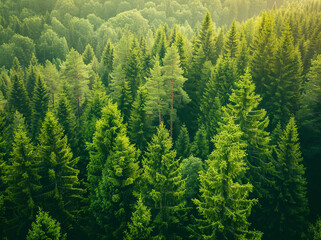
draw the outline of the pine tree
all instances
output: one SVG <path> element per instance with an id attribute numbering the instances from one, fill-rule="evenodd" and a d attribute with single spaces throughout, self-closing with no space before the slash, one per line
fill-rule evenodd
<path id="1" fill-rule="evenodd" d="M 38 61 L 35 55 L 33 55 L 30 61 L 29 67 L 26 74 L 26 89 L 28 93 L 30 99 L 34 98 L 33 97 L 34 88 L 35 88 L 37 80 L 40 76 L 41 75 L 40 70 L 38 65 Z"/>
<path id="2" fill-rule="evenodd" d="M 160 64 L 163 65 L 163 59 L 165 56 L 167 44 L 166 34 L 164 28 L 160 26 L 157 30 L 156 35 L 156 36 L 153 47 L 152 48 L 152 54 L 154 57 L 157 56 L 159 57 Z"/>
<path id="3" fill-rule="evenodd" d="M 270 178 L 273 171 L 273 168 L 271 160 L 271 152 L 269 144 L 269 133 L 265 131 L 269 124 L 269 120 L 264 109 L 260 109 L 259 105 L 262 100 L 260 96 L 255 94 L 255 86 L 252 80 L 250 73 L 247 71 L 244 76 L 240 77 L 239 81 L 237 81 L 230 97 L 230 102 L 224 110 L 225 110 L 228 116 L 233 118 L 236 124 L 239 124 L 242 132 L 244 133 L 242 138 L 248 146 L 245 148 L 247 156 L 243 158 L 249 170 L 246 173 L 247 180 L 254 186 L 254 196 L 258 198 L 263 196 L 267 197 L 269 194 L 268 188 L 272 183 Z"/>
<path id="4" fill-rule="evenodd" d="M 180 157 L 184 158 L 182 159 L 189 157 L 190 151 L 190 140 L 188 130 L 185 125 L 184 123 L 181 128 L 177 139 L 175 143 L 175 148 L 177 152 L 177 156 Z"/>
<path id="5" fill-rule="evenodd" d="M 146 109 L 147 113 L 153 121 L 157 116 L 159 121 L 158 125 L 162 122 L 162 118 L 165 114 L 167 109 L 165 97 L 166 97 L 164 82 L 164 80 L 162 76 L 162 68 L 159 61 L 157 57 L 156 58 L 155 63 L 153 69 L 151 69 L 151 75 L 147 80 L 145 85 L 148 93 L 148 98 L 146 104 Z"/>
<path id="6" fill-rule="evenodd" d="M 257 199 L 249 199 L 248 195 L 253 190 L 253 186 L 249 183 L 243 184 L 240 180 L 245 173 L 247 168 L 244 159 L 246 155 L 245 150 L 246 144 L 242 140 L 242 134 L 239 125 L 234 124 L 233 120 L 229 118 L 226 124 L 221 125 L 218 135 L 214 137 L 214 141 L 215 149 L 212 153 L 210 158 L 207 162 L 207 170 L 200 173 L 200 179 L 201 185 L 200 189 L 201 195 L 201 199 L 195 199 L 194 202 L 197 206 L 199 213 L 205 218 L 200 223 L 199 228 L 201 231 L 203 239 L 261 239 L 262 233 L 255 231 L 248 230 L 250 224 L 247 219 L 250 215 L 252 206 L 257 203 Z"/>
<path id="7" fill-rule="evenodd" d="M 237 68 L 238 72 L 239 77 L 240 76 L 244 75 L 247 69 L 249 64 L 249 60 L 250 56 L 249 55 L 249 51 L 247 41 L 245 37 L 245 33 L 243 31 L 240 42 L 240 50 L 237 56 L 236 61 Z"/>
<path id="8" fill-rule="evenodd" d="M 95 54 L 93 49 L 91 45 L 89 44 L 88 43 L 84 51 L 82 57 L 83 55 L 83 60 L 86 65 L 90 65 L 88 64 L 92 63 L 93 59 L 95 58 Z"/>
<path id="9" fill-rule="evenodd" d="M 288 24 L 283 29 L 282 35 L 279 46 L 277 50 L 274 72 L 274 80 L 271 87 L 270 85 L 267 90 L 267 94 L 266 98 L 271 100 L 271 102 L 266 110 L 270 113 L 271 117 L 272 124 L 275 125 L 280 121 L 282 126 L 285 125 L 287 120 L 289 119 L 291 115 L 296 113 L 299 109 L 301 86 L 302 88 L 302 66 L 299 52 L 295 47 L 293 43 L 293 38 L 291 30 Z"/>
<path id="10" fill-rule="evenodd" d="M 201 126 L 196 133 L 193 143 L 191 145 L 191 154 L 195 157 L 197 157 L 203 160 L 203 161 L 208 158 L 209 152 L 209 146 L 208 133 L 204 125 L 201 125 Z"/>
<path id="11" fill-rule="evenodd" d="M 68 99 L 65 94 L 66 93 L 61 93 L 59 97 L 58 102 L 56 113 L 58 120 L 59 124 L 61 125 L 64 131 L 64 132 L 68 139 L 68 143 L 69 143 L 73 153 L 77 156 L 78 156 L 80 152 L 79 145 L 79 135 L 77 132 L 78 129 L 76 117 L 71 107 Z"/>
<path id="12" fill-rule="evenodd" d="M 171 137 L 173 132 L 174 110 L 174 105 L 176 109 L 180 107 L 184 104 L 189 102 L 190 100 L 187 94 L 183 89 L 183 85 L 186 80 L 183 76 L 183 71 L 180 66 L 180 61 L 178 52 L 176 46 L 171 46 L 173 47 L 169 47 L 167 51 L 163 61 L 164 65 L 163 70 L 163 74 L 165 89 L 165 93 L 167 97 L 168 106 L 170 106 L 170 115 Z"/>
<path id="13" fill-rule="evenodd" d="M 136 181 L 139 175 L 138 154 L 134 146 L 130 144 L 128 137 L 126 135 L 126 129 L 122 122 L 122 119 L 116 106 L 111 104 L 108 107 L 104 108 L 102 118 L 97 122 L 96 131 L 91 147 L 90 156 L 90 162 L 88 166 L 88 178 L 90 185 L 90 208 L 101 227 L 105 229 L 105 233 L 109 238 L 116 239 L 122 239 L 123 233 L 130 218 L 131 204 L 135 201 L 133 192 Z"/>
<path id="14" fill-rule="evenodd" d="M 151 212 L 143 203 L 142 197 L 140 196 L 135 207 L 135 211 L 133 213 L 131 218 L 131 222 L 128 225 L 128 231 L 126 231 L 124 240 L 145 240 L 150 239 L 150 235 L 153 229 L 150 225 L 151 219 Z"/>
<path id="15" fill-rule="evenodd" d="M 289 238 L 294 239 L 302 239 L 302 234 L 306 230 L 307 222 L 306 218 L 308 215 L 307 186 L 307 182 L 304 176 L 305 172 L 305 168 L 302 163 L 302 159 L 301 154 L 297 129 L 294 117 L 291 118 L 278 142 L 278 146 L 276 149 L 276 169 L 278 172 L 278 176 L 276 182 L 276 191 L 271 202 L 272 210 L 269 217 L 269 229 L 272 229 L 266 233 L 272 239 L 285 239 Z"/>
<path id="16" fill-rule="evenodd" d="M 124 118 L 124 122 L 128 123 L 130 116 L 133 99 L 132 101 L 132 93 L 128 84 L 127 80 L 123 79 L 121 85 L 121 91 L 119 96 L 118 103 L 119 108 L 121 111 Z"/>
<path id="17" fill-rule="evenodd" d="M 49 102 L 50 98 L 49 96 L 49 92 L 45 83 L 42 77 L 38 77 L 36 81 L 36 84 L 34 90 L 32 103 L 33 103 L 32 121 L 33 137 L 34 139 L 38 136 L 42 123 L 45 117 L 49 107 Z"/>
<path id="18" fill-rule="evenodd" d="M 39 144 L 37 149 L 40 162 L 40 169 L 39 173 L 41 176 L 41 185 L 43 186 L 43 190 L 41 198 L 41 205 L 45 211 L 49 211 L 56 216 L 69 222 L 71 217 L 75 217 L 79 208 L 79 202 L 82 197 L 84 190 L 79 187 L 78 174 L 79 170 L 75 169 L 78 159 L 75 159 L 67 142 L 67 138 L 64 134 L 63 130 L 52 112 L 48 112 L 42 125 L 41 131 L 38 140 Z"/>
<path id="19" fill-rule="evenodd" d="M 143 161 L 143 182 L 144 186 L 142 191 L 144 194 L 144 198 L 146 201 L 146 206 L 153 209 L 152 214 L 152 225 L 154 229 L 151 236 L 156 236 L 161 239 L 175 239 L 182 230 L 180 218 L 183 216 L 184 206 L 183 197 L 185 189 L 185 183 L 181 177 L 179 160 L 176 157 L 176 151 L 172 150 L 172 142 L 168 132 L 165 128 L 163 124 L 161 124 L 158 129 L 147 149 Z"/>
<path id="20" fill-rule="evenodd" d="M 230 27 L 229 33 L 228 31 L 227 35 L 228 35 L 225 41 L 223 53 L 223 55 L 228 57 L 232 59 L 235 59 L 239 54 L 239 38 L 237 30 L 236 22 L 235 19 Z"/>
<path id="21" fill-rule="evenodd" d="M 19 74 L 15 72 L 11 72 L 11 79 L 12 83 L 11 90 L 9 96 L 9 100 L 8 102 L 13 111 L 16 110 L 20 112 L 26 119 L 28 126 L 31 122 L 31 111 L 32 113 L 30 101 L 22 79 L 20 78 Z"/>
<path id="22" fill-rule="evenodd" d="M 62 234 L 61 230 L 60 223 L 55 220 L 55 219 L 51 218 L 47 212 L 44 212 L 40 209 L 35 221 L 35 222 L 32 223 L 32 226 L 25 240 L 66 240 L 66 234 Z"/>
<path id="23" fill-rule="evenodd" d="M 14 138 L 12 151 L 8 162 L 5 166 L 5 172 L 4 179 L 7 185 L 6 194 L 6 200 L 10 203 L 9 207 L 12 212 L 12 219 L 8 219 L 10 222 L 9 229 L 14 226 L 13 235 L 16 236 L 24 237 L 30 223 L 35 215 L 35 212 L 37 207 L 36 196 L 38 195 L 41 188 L 39 181 L 40 177 L 38 174 L 38 164 L 34 147 L 31 142 L 28 136 L 24 125 L 19 124 L 14 133 Z"/>
<path id="24" fill-rule="evenodd" d="M 143 150 L 146 148 L 149 131 L 150 127 L 147 121 L 146 106 L 147 98 L 148 94 L 146 88 L 144 87 L 140 87 L 137 94 L 136 99 L 133 104 L 128 125 L 128 134 L 132 143 L 134 143 L 137 148 L 141 150 Z"/>
<path id="25" fill-rule="evenodd" d="M 103 53 L 101 57 L 100 75 L 103 83 L 106 86 L 104 87 L 108 87 L 111 80 L 111 78 L 110 76 L 113 71 L 114 57 L 114 47 L 110 41 L 107 41 L 107 43 L 103 51 Z"/>
<path id="26" fill-rule="evenodd" d="M 214 25 L 211 16 L 209 12 L 207 12 L 201 24 L 201 28 L 199 34 L 199 39 L 201 43 L 202 49 L 204 53 L 206 60 L 208 60 L 212 61 L 213 64 L 214 62 L 214 58 L 215 47 L 214 43 L 215 39 L 214 32 Z"/>

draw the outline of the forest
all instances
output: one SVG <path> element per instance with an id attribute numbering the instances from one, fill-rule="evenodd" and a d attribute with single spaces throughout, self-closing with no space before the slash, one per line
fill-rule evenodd
<path id="1" fill-rule="evenodd" d="M 214 240 L 321 240 L 321 0 L 80 0 L 0 0 L 0 240 L 71 240 L 75 239 L 128 240 L 156 239 L 161 240 L 209 239 Z"/>

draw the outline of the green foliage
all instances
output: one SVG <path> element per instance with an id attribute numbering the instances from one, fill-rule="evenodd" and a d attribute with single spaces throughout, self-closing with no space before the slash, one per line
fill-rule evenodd
<path id="1" fill-rule="evenodd" d="M 147 149 L 143 161 L 143 188 L 144 198 L 146 202 L 146 206 L 152 209 L 152 225 L 154 229 L 152 233 L 152 236 L 165 239 L 178 237 L 179 232 L 181 232 L 183 227 L 180 220 L 183 216 L 184 206 L 183 198 L 185 190 L 185 182 L 181 176 L 179 160 L 176 157 L 176 151 L 172 150 L 172 142 L 168 130 L 167 131 L 162 123 L 158 129 Z"/>
<path id="2" fill-rule="evenodd" d="M 95 58 L 95 54 L 93 49 L 89 43 L 86 47 L 84 52 L 83 53 L 83 60 L 86 65 L 90 64 L 93 60 Z"/>
<path id="3" fill-rule="evenodd" d="M 48 213 L 43 211 L 40 209 L 36 218 L 35 222 L 32 223 L 32 226 L 26 238 L 28 240 L 65 240 L 66 238 L 66 234 L 62 234 L 61 231 L 60 223 L 58 222 L 54 219 L 50 217 Z"/>
<path id="4" fill-rule="evenodd" d="M 38 140 L 39 144 L 37 150 L 39 159 L 40 169 L 39 174 L 41 175 L 42 195 L 41 207 L 46 211 L 50 211 L 52 215 L 56 216 L 57 218 L 66 220 L 67 222 L 71 220 L 70 217 L 75 217 L 79 208 L 79 202 L 82 197 L 84 190 L 79 185 L 78 177 L 77 177 L 79 170 L 75 169 L 76 164 L 78 160 L 74 158 L 70 148 L 67 142 L 67 138 L 64 134 L 63 130 L 52 112 L 48 112 L 44 120 Z"/>
<path id="5" fill-rule="evenodd" d="M 232 59 L 236 58 L 239 54 L 239 37 L 235 19 L 232 24 L 228 33 L 227 32 L 227 37 L 225 41 L 224 49 L 223 53 L 225 57 L 226 56 Z"/>
<path id="6" fill-rule="evenodd" d="M 103 51 L 102 58 L 101 56 L 100 74 L 102 81 L 106 88 L 107 87 L 108 87 L 111 80 L 110 74 L 113 72 L 114 53 L 114 48 L 111 42 L 109 41 L 108 41 Z"/>
<path id="7" fill-rule="evenodd" d="M 177 139 L 175 143 L 175 148 L 177 152 L 177 156 L 180 157 L 184 158 L 188 158 L 190 153 L 190 140 L 188 130 L 184 124 L 183 124 L 181 128 Z"/>
<path id="8" fill-rule="evenodd" d="M 273 230 L 266 233 L 269 236 L 274 239 L 282 239 L 290 237 L 292 239 L 301 239 L 303 234 L 306 230 L 307 222 L 306 218 L 308 214 L 308 204 L 306 195 L 307 189 L 307 184 L 305 176 L 305 168 L 302 163 L 302 158 L 300 148 L 298 135 L 294 117 L 292 117 L 284 130 L 282 135 L 279 140 L 276 150 L 276 169 L 278 173 L 276 183 L 276 192 L 273 196 L 271 205 L 273 206 L 273 210 L 270 214 L 270 229 Z"/>
<path id="9" fill-rule="evenodd" d="M 214 58 L 213 60 L 215 48 L 214 41 L 215 41 L 214 36 L 214 25 L 211 16 L 212 15 L 208 12 L 207 12 L 201 24 L 201 28 L 199 34 L 199 40 L 201 43 L 201 44 L 205 57 L 206 60 L 211 60 L 214 64 Z"/>
<path id="10" fill-rule="evenodd" d="M 40 71 L 37 58 L 33 55 L 31 60 L 29 66 L 26 76 L 26 89 L 30 98 L 31 100 L 33 95 L 34 90 L 37 80 L 40 76 Z"/>
<path id="11" fill-rule="evenodd" d="M 252 206 L 257 203 L 257 199 L 249 199 L 249 193 L 253 190 L 253 186 L 249 183 L 244 184 L 240 180 L 245 173 L 247 168 L 244 159 L 246 155 L 245 149 L 246 145 L 242 140 L 242 134 L 239 125 L 234 124 L 233 120 L 229 117 L 226 124 L 222 124 L 217 135 L 214 138 L 215 149 L 212 153 L 210 158 L 207 162 L 207 170 L 200 173 L 200 179 L 201 185 L 200 189 L 201 195 L 201 199 L 195 199 L 194 202 L 197 206 L 199 213 L 203 216 L 204 220 L 200 221 L 199 228 L 202 234 L 202 239 L 261 239 L 262 233 L 255 231 L 248 230 L 250 224 L 247 219 L 250 215 Z"/>
<path id="12" fill-rule="evenodd" d="M 124 239 L 127 240 L 145 240 L 150 239 L 150 235 L 152 231 L 153 227 L 150 227 L 151 217 L 151 212 L 143 203 L 142 197 L 140 196 L 135 207 L 135 210 L 131 218 L 131 222 L 128 225 L 128 231 L 125 233 L 126 235 Z"/>
<path id="13" fill-rule="evenodd" d="M 199 158 L 203 160 L 207 159 L 207 158 L 209 154 L 209 146 L 208 133 L 204 125 L 201 125 L 201 126 L 196 133 L 193 143 L 191 145 L 191 154 L 194 156 Z"/>
<path id="14" fill-rule="evenodd" d="M 309 232 L 311 236 L 311 239 L 316 240 L 320 240 L 321 238 L 321 220 L 319 219 L 318 219 L 315 224 L 316 225 L 311 225 L 309 229 Z"/>

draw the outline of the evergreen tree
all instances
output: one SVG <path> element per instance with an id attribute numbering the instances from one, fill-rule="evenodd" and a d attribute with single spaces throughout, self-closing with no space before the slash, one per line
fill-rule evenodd
<path id="1" fill-rule="evenodd" d="M 246 144 L 242 140 L 242 134 L 239 125 L 234 124 L 233 120 L 229 118 L 226 124 L 222 124 L 217 135 L 214 138 L 215 149 L 207 161 L 208 169 L 200 173 L 200 179 L 201 185 L 200 189 L 201 195 L 201 199 L 195 199 L 194 202 L 197 206 L 199 212 L 205 219 L 200 222 L 199 229 L 201 230 L 203 239 L 261 239 L 262 233 L 255 231 L 249 230 L 249 223 L 247 219 L 250 215 L 252 206 L 256 204 L 257 199 L 249 199 L 249 193 L 253 190 L 253 186 L 249 183 L 243 184 L 240 180 L 245 173 L 247 168 L 244 159 L 246 155 L 245 150 Z"/>
<path id="2" fill-rule="evenodd" d="M 60 223 L 56 221 L 57 220 L 51 218 L 47 212 L 44 212 L 40 209 L 35 221 L 35 222 L 32 223 L 32 226 L 26 238 L 26 240 L 66 240 L 66 234 L 62 234 L 61 231 Z"/>
<path id="3" fill-rule="evenodd" d="M 259 105 L 262 100 L 260 96 L 255 94 L 255 86 L 252 80 L 250 73 L 247 71 L 244 76 L 240 77 L 239 81 L 237 81 L 230 97 L 230 102 L 225 109 L 228 116 L 233 118 L 236 124 L 239 124 L 242 132 L 244 133 L 242 138 L 248 146 L 245 148 L 247 155 L 244 159 L 249 170 L 246 173 L 247 180 L 254 186 L 254 194 L 256 198 L 269 196 L 268 188 L 272 183 L 270 179 L 273 169 L 272 171 L 271 153 L 269 145 L 270 138 L 268 132 L 266 132 L 269 122 L 265 109 L 260 109 Z"/>
<path id="4" fill-rule="evenodd" d="M 207 12 L 201 24 L 201 28 L 199 34 L 199 39 L 201 43 L 202 49 L 204 53 L 206 60 L 208 60 L 212 61 L 213 64 L 214 62 L 214 58 L 215 47 L 214 43 L 215 39 L 214 32 L 214 25 L 211 16 L 209 12 Z"/>
<path id="5" fill-rule="evenodd" d="M 272 124 L 276 125 L 279 120 L 283 126 L 292 114 L 296 113 L 299 109 L 301 86 L 302 88 L 302 66 L 299 52 L 295 47 L 293 43 L 293 38 L 291 30 L 288 24 L 283 29 L 282 35 L 279 46 L 277 50 L 275 66 L 274 73 L 275 75 L 274 82 L 272 82 L 272 86 L 269 86 L 267 91 L 266 100 L 271 101 L 267 110 L 271 114 Z"/>
<path id="6" fill-rule="evenodd" d="M 159 57 L 160 64 L 163 65 L 163 58 L 165 57 L 167 42 L 166 35 L 165 31 L 163 27 L 160 27 L 157 29 L 156 36 L 153 47 L 152 48 L 152 54 L 154 57 L 157 56 Z"/>
<path id="7" fill-rule="evenodd" d="M 33 102 L 32 123 L 33 135 L 34 139 L 35 139 L 39 133 L 42 123 L 45 117 L 49 107 L 49 101 L 50 99 L 48 90 L 46 85 L 42 77 L 38 77 L 36 81 L 36 84 L 34 89 L 33 98 Z"/>
<path id="8" fill-rule="evenodd" d="M 239 38 L 237 30 L 236 22 L 235 19 L 230 27 L 229 33 L 228 31 L 227 36 L 227 37 L 225 41 L 223 55 L 228 57 L 232 59 L 235 59 L 239 54 Z"/>
<path id="9" fill-rule="evenodd" d="M 125 122 L 127 123 L 129 120 L 131 111 L 132 103 L 132 93 L 128 84 L 127 80 L 123 79 L 121 85 L 121 90 L 118 101 L 119 108 L 121 111 Z"/>
<path id="10" fill-rule="evenodd" d="M 153 227 L 150 227 L 151 217 L 151 212 L 143 203 L 141 196 L 140 196 L 135 207 L 135 211 L 133 213 L 131 218 L 131 222 L 128 225 L 128 231 L 126 231 L 124 240 L 145 240 L 150 239 L 150 235 L 152 231 Z"/>
<path id="11" fill-rule="evenodd" d="M 146 105 L 148 93 L 145 87 L 139 87 L 136 99 L 133 104 L 131 113 L 128 126 L 128 134 L 132 143 L 134 143 L 137 148 L 141 150 L 145 149 L 147 145 L 147 141 L 149 133 L 149 125 L 147 122 Z"/>
<path id="12" fill-rule="evenodd" d="M 183 216 L 184 206 L 183 197 L 185 189 L 185 183 L 181 177 L 179 160 L 176 157 L 176 151 L 172 150 L 172 142 L 168 132 L 165 128 L 163 124 L 161 124 L 158 129 L 147 149 L 143 161 L 143 182 L 144 186 L 142 192 L 143 192 L 147 207 L 152 208 L 152 224 L 153 228 L 152 236 L 162 239 L 175 239 L 178 235 L 183 230 L 181 224 L 184 224 L 180 220 Z"/>
<path id="13" fill-rule="evenodd" d="M 14 72 L 11 72 L 11 79 L 12 83 L 11 90 L 9 96 L 9 106 L 13 109 L 11 110 L 16 110 L 20 112 L 26 119 L 27 124 L 29 125 L 31 121 L 31 106 L 29 97 L 24 85 L 23 81 L 20 77 L 18 73 Z"/>
<path id="14" fill-rule="evenodd" d="M 113 71 L 114 55 L 114 47 L 110 41 L 107 41 L 107 43 L 103 51 L 103 53 L 101 57 L 100 75 L 102 80 L 102 83 L 106 86 L 104 87 L 108 87 L 111 80 L 111 78 L 110 76 Z"/>
<path id="15" fill-rule="evenodd" d="M 72 150 L 72 152 L 78 156 L 80 152 L 79 145 L 79 135 L 77 132 L 78 129 L 76 117 L 71 107 L 68 99 L 65 94 L 66 93 L 61 93 L 59 97 L 58 102 L 56 113 L 59 124 L 61 125 L 64 131 L 64 132 L 68 139 L 68 143 L 69 143 Z"/>
<path id="16" fill-rule="evenodd" d="M 187 70 L 188 68 L 187 63 L 188 65 L 187 52 L 188 52 L 186 48 L 186 41 L 183 35 L 179 30 L 177 33 L 176 39 L 174 43 L 176 46 L 177 47 L 180 58 L 181 65 L 180 65 L 184 72 L 184 76 L 187 76 Z"/>
<path id="17" fill-rule="evenodd" d="M 108 107 L 104 108 L 102 118 L 97 122 L 96 131 L 90 151 L 90 162 L 88 166 L 88 178 L 90 186 L 90 208 L 101 227 L 105 229 L 105 235 L 110 238 L 115 239 L 122 239 L 123 233 L 130 218 L 131 209 L 131 205 L 134 201 L 134 197 L 133 192 L 136 181 L 139 175 L 138 157 L 138 153 L 133 145 L 131 145 L 126 134 L 126 129 L 122 122 L 122 119 L 116 106 L 110 103 Z"/>
<path id="18" fill-rule="evenodd" d="M 177 152 L 177 156 L 180 157 L 185 158 L 189 157 L 190 151 L 190 140 L 188 130 L 185 125 L 184 123 L 181 128 L 177 139 L 175 143 L 175 148 Z"/>
<path id="19" fill-rule="evenodd" d="M 165 93 L 167 97 L 168 106 L 170 106 L 170 115 L 171 137 L 173 132 L 174 110 L 174 105 L 176 109 L 180 107 L 185 103 L 188 103 L 190 100 L 187 94 L 183 89 L 183 85 L 186 80 L 183 76 L 183 71 L 180 66 L 180 61 L 178 52 L 176 46 L 171 46 L 173 47 L 169 47 L 167 51 L 163 61 L 164 65 L 163 70 L 163 74 L 165 90 Z"/>
<path id="20" fill-rule="evenodd" d="M 67 221 L 74 220 L 70 217 L 75 217 L 75 215 L 79 209 L 79 201 L 82 197 L 84 190 L 79 187 L 78 174 L 79 170 L 75 169 L 78 159 L 75 159 L 67 142 L 67 138 L 64 134 L 63 130 L 52 112 L 48 112 L 43 123 L 38 140 L 39 144 L 37 149 L 40 162 L 40 167 L 41 183 L 43 190 L 41 197 L 41 206 L 47 211 L 49 211 L 56 216 Z"/>
<path id="21" fill-rule="evenodd" d="M 208 133 L 204 125 L 201 125 L 201 126 L 196 133 L 193 143 L 191 145 L 191 154 L 195 157 L 197 157 L 203 160 L 203 161 L 208 158 L 209 152 L 209 146 Z"/>
<path id="22" fill-rule="evenodd" d="M 39 194 L 41 187 L 39 183 L 40 176 L 38 174 L 38 163 L 36 159 L 35 149 L 28 136 L 24 125 L 19 124 L 14 133 L 13 148 L 8 162 L 5 166 L 5 172 L 4 179 L 7 185 L 6 194 L 6 200 L 10 203 L 8 206 L 12 212 L 12 219 L 8 219 L 10 222 L 9 230 L 14 225 L 13 236 L 17 236 L 24 237 L 30 223 L 35 215 L 37 204 L 35 197 Z"/>
<path id="23" fill-rule="evenodd" d="M 238 72 L 239 77 L 240 76 L 244 75 L 248 67 L 249 63 L 249 57 L 250 59 L 249 53 L 247 41 L 245 37 L 245 33 L 243 33 L 241 37 L 240 46 L 240 50 L 237 56 L 236 61 L 237 68 Z"/>
<path id="24" fill-rule="evenodd" d="M 307 191 L 307 182 L 304 176 L 305 172 L 305 168 L 302 163 L 302 160 L 297 129 L 294 118 L 292 116 L 279 141 L 276 150 L 276 169 L 278 172 L 276 183 L 276 191 L 271 202 L 272 210 L 268 219 L 270 224 L 269 229 L 272 229 L 265 234 L 272 239 L 285 239 L 289 238 L 294 239 L 302 239 L 302 234 L 306 230 L 307 224 L 306 218 L 308 214 L 308 203 L 306 195 Z"/>
<path id="25" fill-rule="evenodd" d="M 37 80 L 40 76 L 41 75 L 40 70 L 38 65 L 38 61 L 35 55 L 33 55 L 30 62 L 29 67 L 26 74 L 26 89 L 28 93 L 30 99 L 34 98 L 33 97 L 34 88 L 35 88 Z"/>
<path id="26" fill-rule="evenodd" d="M 89 63 L 93 63 L 92 62 L 95 57 L 95 54 L 93 49 L 91 45 L 89 44 L 88 43 L 84 51 L 82 57 L 83 55 L 83 60 L 86 65 L 91 64 Z"/>
<path id="27" fill-rule="evenodd" d="M 153 120 L 158 116 L 159 121 L 158 125 L 162 122 L 162 118 L 165 114 L 167 109 L 165 97 L 166 97 L 165 91 L 164 80 L 162 76 L 162 68 L 159 61 L 157 57 L 156 56 L 156 60 L 153 69 L 151 69 L 151 75 L 147 80 L 145 85 L 148 93 L 148 96 L 146 104 L 146 111 L 147 113 L 151 118 Z"/>

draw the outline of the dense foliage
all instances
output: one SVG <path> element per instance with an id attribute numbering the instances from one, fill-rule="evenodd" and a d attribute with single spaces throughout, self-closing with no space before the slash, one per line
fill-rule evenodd
<path id="1" fill-rule="evenodd" d="M 320 239 L 321 128 L 321 0 L 175 0 L 132 0 L 90 0 L 2 0 L 0 6 L 0 239 L 200 239 L 245 240 Z"/>

